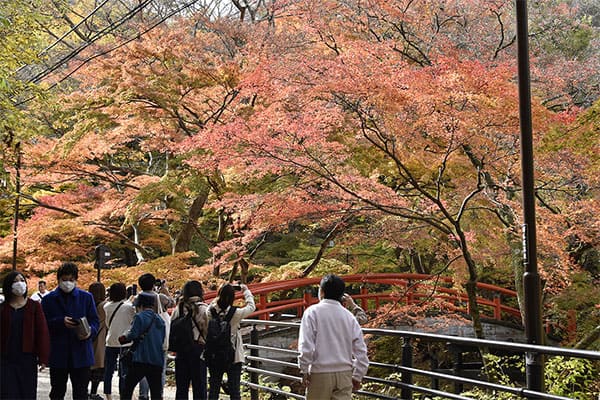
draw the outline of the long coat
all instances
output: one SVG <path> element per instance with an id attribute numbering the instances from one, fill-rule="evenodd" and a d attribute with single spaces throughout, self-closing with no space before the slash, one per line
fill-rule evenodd
<path id="1" fill-rule="evenodd" d="M 95 340 L 93 341 L 94 357 L 94 363 L 92 369 L 104 368 L 105 353 L 106 341 L 107 329 L 105 319 L 106 321 L 106 314 L 104 308 L 106 301 L 103 301 L 96 306 L 99 319 L 99 324 L 100 328 Z"/>
<path id="2" fill-rule="evenodd" d="M 22 343 L 23 345 L 22 351 L 25 353 L 32 353 L 38 356 L 38 363 L 48 365 L 50 349 L 49 335 L 46 320 L 42 309 L 39 302 L 28 299 L 24 308 L 23 331 Z M 0 354 L 5 353 L 7 349 L 9 333 L 11 329 L 12 313 L 14 312 L 9 304 L 5 303 L 0 308 L 2 311 L 0 314 Z"/>
<path id="3" fill-rule="evenodd" d="M 70 293 L 64 293 L 60 288 L 56 288 L 42 299 L 42 305 L 48 325 L 50 334 L 50 368 L 67 368 L 69 365 L 74 368 L 91 367 L 94 363 L 94 358 L 92 344 L 93 339 L 97 336 L 99 328 L 99 320 L 93 298 L 89 292 L 76 288 Z M 74 329 L 67 328 L 64 323 L 65 316 L 76 318 L 86 317 L 91 329 L 91 336 L 84 340 L 79 340 Z"/>

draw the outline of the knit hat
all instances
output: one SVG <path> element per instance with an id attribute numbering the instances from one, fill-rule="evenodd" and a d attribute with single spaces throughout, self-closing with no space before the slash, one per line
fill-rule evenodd
<path id="1" fill-rule="evenodd" d="M 139 293 L 134 302 L 135 306 L 140 308 L 149 307 L 153 307 L 155 303 L 155 300 L 156 296 L 152 294 L 141 292 L 143 293 Z"/>

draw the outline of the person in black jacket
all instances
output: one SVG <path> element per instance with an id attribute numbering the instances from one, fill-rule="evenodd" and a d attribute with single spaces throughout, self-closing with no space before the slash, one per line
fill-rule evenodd
<path id="1" fill-rule="evenodd" d="M 189 351 L 177 352 L 175 360 L 176 399 L 188 399 L 189 385 L 192 384 L 193 392 L 193 399 L 205 400 L 207 397 L 207 371 L 205 361 L 201 356 L 204 350 L 208 321 L 207 309 L 208 305 L 203 302 L 203 289 L 201 283 L 197 281 L 188 281 L 183 287 L 182 294 L 178 304 L 171 316 L 173 322 L 180 316 L 186 316 L 191 313 L 192 321 L 192 335 L 193 342 Z"/>

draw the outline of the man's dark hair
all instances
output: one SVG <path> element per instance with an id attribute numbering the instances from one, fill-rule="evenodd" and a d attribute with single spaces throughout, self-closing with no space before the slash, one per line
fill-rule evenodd
<path id="1" fill-rule="evenodd" d="M 78 268 L 76 264 L 72 262 L 65 262 L 58 268 L 57 273 L 57 278 L 59 281 L 61 277 L 67 275 L 73 275 L 74 279 L 78 279 Z"/>
<path id="2" fill-rule="evenodd" d="M 343 280 L 339 277 L 333 274 L 328 274 L 321 279 L 320 285 L 323 296 L 326 299 L 330 299 L 340 301 L 344 293 L 345 289 L 345 284 Z"/>
<path id="3" fill-rule="evenodd" d="M 46 281 L 44 280 L 39 280 L 38 282 L 38 286 L 39 284 L 43 284 L 46 285 Z"/>
<path id="4" fill-rule="evenodd" d="M 148 291 L 153 289 L 156 282 L 156 278 L 150 273 L 145 273 L 138 278 L 138 283 L 142 291 Z"/>
<path id="5" fill-rule="evenodd" d="M 110 286 L 109 289 L 109 299 L 114 302 L 119 301 L 120 301 L 126 298 L 126 294 L 127 294 L 126 288 L 124 284 L 119 282 L 120 283 L 115 283 Z"/>

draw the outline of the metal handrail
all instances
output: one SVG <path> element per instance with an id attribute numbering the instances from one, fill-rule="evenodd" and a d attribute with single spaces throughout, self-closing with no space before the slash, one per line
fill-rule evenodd
<path id="1" fill-rule="evenodd" d="M 537 352 L 552 355 L 600 360 L 600 352 L 596 351 L 585 350 L 557 347 L 497 341 L 464 337 L 409 331 L 374 328 L 361 328 L 364 334 L 405 337 L 433 341 L 450 341 L 455 343 L 477 347 L 487 347 L 505 350 L 512 350 L 518 352 Z M 300 322 L 269 321 L 250 319 L 245 319 L 241 321 L 243 325 L 268 326 L 299 328 Z M 275 350 L 278 348 L 270 348 Z"/>
<path id="2" fill-rule="evenodd" d="M 504 350 L 524 354 L 539 354 L 577 358 L 600 361 L 600 352 L 595 351 L 497 341 L 418 332 L 386 329 L 362 328 L 363 334 L 382 336 L 392 336 L 404 338 L 405 343 L 402 350 L 403 356 L 402 365 L 396 365 L 372 362 L 371 366 L 383 367 L 402 372 L 402 382 L 396 381 L 391 382 L 380 378 L 365 376 L 364 380 L 401 388 L 403 399 L 412 399 L 412 392 L 419 392 L 446 398 L 462 400 L 470 399 L 457 393 L 445 392 L 437 389 L 414 385 L 412 381 L 412 375 L 419 375 L 461 384 L 508 393 L 527 398 L 533 398 L 555 400 L 567 400 L 571 398 L 531 390 L 524 387 L 513 387 L 445 373 L 413 368 L 412 363 L 412 350 L 411 340 L 416 339 L 461 345 L 467 347 Z M 253 326 L 252 333 L 252 342 L 244 346 L 252 351 L 252 355 L 247 357 L 252 366 L 245 368 L 251 375 L 251 382 L 247 382 L 246 386 L 250 387 L 253 400 L 258 399 L 258 390 L 270 390 L 258 384 L 258 375 L 266 375 L 277 376 L 294 381 L 300 381 L 302 378 L 257 368 L 259 363 L 270 363 L 297 368 L 296 364 L 259 356 L 258 351 L 279 351 L 290 356 L 295 356 L 299 353 L 294 350 L 258 345 L 259 337 L 259 327 L 285 327 L 299 329 L 300 324 L 296 322 L 269 321 L 250 319 L 244 319 L 241 324 Z M 385 399 L 390 396 L 360 390 L 357 394 Z M 294 394 L 289 397 L 302 398 L 300 394 Z M 404 357 L 407 350 L 408 357 Z M 284 394 L 288 392 L 277 393 Z"/>
<path id="3" fill-rule="evenodd" d="M 256 361 L 266 363 L 274 364 L 292 368 L 297 366 L 297 364 L 292 363 L 283 361 L 266 358 L 264 357 L 246 356 L 246 359 L 252 361 Z"/>

